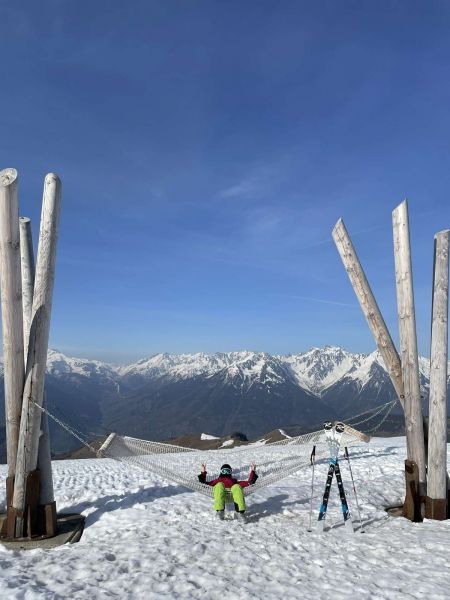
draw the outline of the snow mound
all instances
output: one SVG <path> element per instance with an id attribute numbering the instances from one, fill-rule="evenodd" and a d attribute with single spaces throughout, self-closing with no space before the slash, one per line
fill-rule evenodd
<path id="1" fill-rule="evenodd" d="M 234 439 L 228 439 L 230 440 L 225 440 L 220 447 L 221 448 L 233 446 L 235 441 Z"/>
<path id="2" fill-rule="evenodd" d="M 202 433 L 200 437 L 201 440 L 212 440 L 221 439 L 216 436 L 211 435 L 203 433 Z"/>

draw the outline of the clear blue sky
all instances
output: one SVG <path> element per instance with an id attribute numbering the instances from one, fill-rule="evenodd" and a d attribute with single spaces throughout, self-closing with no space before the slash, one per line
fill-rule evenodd
<path id="1" fill-rule="evenodd" d="M 276 353 L 299 352 L 315 345 L 336 344 L 354 351 L 370 351 L 375 347 L 331 238 L 331 227 L 343 216 L 392 333 L 398 339 L 390 211 L 405 197 L 409 198 L 420 352 L 429 352 L 433 233 L 450 226 L 450 3 L 446 1 L 337 2 L 267 1 L 47 1 L 13 2 L 1 2 L 0 53 L 2 58 L 0 166 L 19 169 L 21 213 L 33 218 L 36 238 L 44 173 L 56 171 L 63 181 L 63 205 L 50 345 L 72 354 L 116 361 L 130 361 L 159 351 L 182 352 L 252 349 Z"/>

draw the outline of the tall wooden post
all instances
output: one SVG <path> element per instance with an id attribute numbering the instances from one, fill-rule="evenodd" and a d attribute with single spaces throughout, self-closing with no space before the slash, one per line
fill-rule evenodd
<path id="1" fill-rule="evenodd" d="M 418 360 L 412 269 L 407 200 L 405 200 L 392 212 L 397 300 L 399 324 L 402 373 L 405 392 L 405 418 L 408 452 L 408 457 L 417 464 L 419 476 L 419 495 L 424 498 L 426 493 L 426 465 L 423 420 L 420 393 L 420 380 Z"/>
<path id="2" fill-rule="evenodd" d="M 449 229 L 435 234 L 434 261 L 434 273 L 431 350 L 430 374 L 429 413 L 428 462 L 428 474 L 426 508 L 426 518 L 442 520 L 447 518 L 447 384 L 448 338 L 448 304 L 449 282 Z"/>
<path id="3" fill-rule="evenodd" d="M 12 529 L 11 521 L 14 521 L 14 537 L 31 536 L 36 517 L 39 475 L 36 470 L 37 464 L 41 412 L 38 407 L 42 406 L 50 324 L 58 229 L 60 212 L 61 182 L 55 174 L 48 174 L 45 178 L 39 240 L 30 334 L 20 431 L 12 512 L 8 517 L 8 531 Z"/>
<path id="4" fill-rule="evenodd" d="M 31 223 L 29 218 L 20 216 L 19 221 L 20 247 L 21 262 L 22 292 L 23 324 L 24 348 L 24 360 L 26 365 L 28 349 L 29 335 L 31 324 L 31 320 L 33 296 L 35 273 L 35 268 L 34 255 L 32 241 Z"/>
<path id="5" fill-rule="evenodd" d="M 17 184 L 18 178 L 16 169 L 9 168 L 0 171 L 0 256 L 1 302 L 3 333 L 5 404 L 8 471 L 7 490 L 7 499 L 9 504 L 12 492 L 13 480 L 15 473 L 24 380 L 22 301 L 22 293 L 20 255 L 18 198 Z"/>
<path id="6" fill-rule="evenodd" d="M 344 223 L 340 218 L 333 229 L 332 235 L 360 305 L 384 362 L 395 390 L 402 405 L 404 401 L 404 391 L 400 359 L 377 303 Z"/>
<path id="7" fill-rule="evenodd" d="M 41 418 L 41 430 L 39 439 L 38 460 L 37 465 L 40 480 L 39 497 L 40 514 L 37 519 L 42 521 L 42 531 L 49 536 L 56 534 L 56 507 L 54 497 L 48 419 L 47 413 L 43 412 Z M 35 265 L 30 218 L 20 216 L 20 238 L 22 277 L 23 299 L 24 347 L 25 365 L 27 358 L 33 299 L 35 275 Z M 44 392 L 43 406 L 46 407 L 45 390 Z"/>

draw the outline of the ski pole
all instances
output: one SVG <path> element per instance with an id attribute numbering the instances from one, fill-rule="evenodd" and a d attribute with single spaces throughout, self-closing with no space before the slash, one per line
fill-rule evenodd
<path id="1" fill-rule="evenodd" d="M 311 532 L 312 530 L 312 507 L 313 503 L 314 483 L 314 479 L 315 459 L 315 455 L 316 447 L 314 444 L 310 459 L 310 461 L 312 468 L 311 494 L 310 503 L 309 527 L 308 531 Z"/>
<path id="2" fill-rule="evenodd" d="M 355 497 L 356 504 L 358 512 L 360 524 L 360 533 L 364 533 L 359 505 L 358 500 L 356 489 L 353 476 L 350 460 L 349 456 L 348 449 L 349 448 L 345 447 L 345 457 L 348 463 L 351 478 L 352 482 L 353 490 Z"/>

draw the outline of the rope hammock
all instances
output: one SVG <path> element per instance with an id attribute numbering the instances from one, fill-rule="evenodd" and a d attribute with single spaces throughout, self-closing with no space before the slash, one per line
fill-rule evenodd
<path id="1" fill-rule="evenodd" d="M 38 408 L 74 436 L 99 457 L 110 458 L 154 473 L 168 480 L 209 497 L 213 496 L 213 488 L 198 481 L 197 474 L 202 463 L 208 463 L 208 481 L 218 477 L 221 465 L 226 462 L 233 466 L 233 475 L 238 479 L 247 479 L 251 462 L 257 463 L 258 480 L 254 485 L 243 488 L 244 495 L 248 495 L 285 478 L 310 464 L 311 447 L 316 446 L 316 460 L 328 457 L 328 448 L 324 429 L 302 435 L 268 443 L 264 439 L 245 445 L 232 448 L 226 447 L 213 450 L 200 450 L 159 442 L 149 441 L 111 433 L 98 451 L 84 438 L 82 433 L 55 416 L 46 409 L 36 404 Z M 341 442 L 342 448 L 362 441 L 367 443 L 370 439 L 369 435 L 381 427 L 397 403 L 396 399 L 354 416 L 346 422 Z M 353 426 L 371 423 L 377 416 L 381 416 L 377 423 L 363 433 Z"/>
<path id="2" fill-rule="evenodd" d="M 312 446 L 316 445 L 316 459 L 328 457 L 328 447 L 326 443 L 324 429 L 310 433 L 267 444 L 263 441 L 257 442 L 244 446 L 203 451 L 157 442 L 153 442 L 115 434 L 111 434 L 100 449 L 98 455 L 110 458 L 139 467 L 209 497 L 213 495 L 213 488 L 198 481 L 197 476 L 201 463 L 208 463 L 208 480 L 214 479 L 218 476 L 222 463 L 229 463 L 233 468 L 233 476 L 239 479 L 247 479 L 251 462 L 256 462 L 259 478 L 254 485 L 243 488 L 244 495 L 249 495 L 290 475 L 309 464 Z M 370 438 L 349 426 L 345 426 L 342 442 L 345 447 L 360 441 L 368 442 Z"/>

